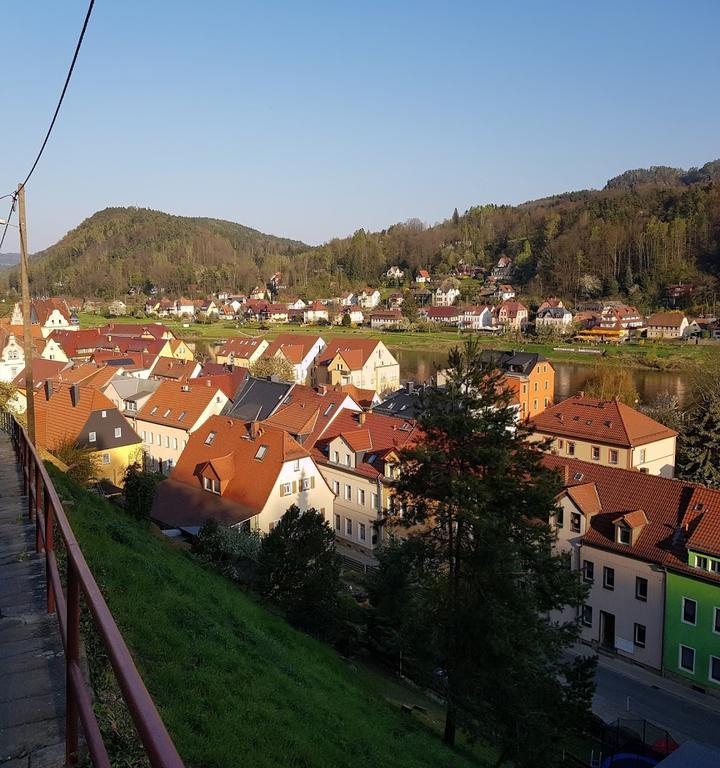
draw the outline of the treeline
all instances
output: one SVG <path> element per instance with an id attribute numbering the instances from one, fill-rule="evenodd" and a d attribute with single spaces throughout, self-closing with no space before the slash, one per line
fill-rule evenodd
<path id="1" fill-rule="evenodd" d="M 378 232 L 357 231 L 352 235 L 312 248 L 296 241 L 273 237 L 227 221 L 173 216 L 148 209 L 112 208 L 96 213 L 55 245 L 31 259 L 32 289 L 37 294 L 68 293 L 118 298 L 132 286 L 143 289 L 153 286 L 164 292 L 206 294 L 221 287 L 245 292 L 280 270 L 288 292 L 314 298 L 368 283 L 375 285 L 389 265 L 397 264 L 412 273 L 423 266 L 438 274 L 449 274 L 462 264 L 490 268 L 502 254 L 514 258 L 513 282 L 533 298 L 556 293 L 571 301 L 622 295 L 641 307 L 658 305 L 666 283 L 691 282 L 697 286 L 696 303 L 712 303 L 720 270 L 720 160 L 690 171 L 661 167 L 629 171 L 609 181 L 605 189 L 564 194 L 516 206 L 479 205 L 428 228 L 416 218 Z M 16 268 L 0 276 L 10 288 L 17 288 L 18 277 Z"/>

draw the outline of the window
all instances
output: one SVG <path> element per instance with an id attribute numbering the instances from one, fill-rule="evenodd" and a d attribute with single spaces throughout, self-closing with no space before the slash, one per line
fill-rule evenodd
<path id="1" fill-rule="evenodd" d="M 344 498 L 347 500 L 352 500 L 352 489 L 350 485 L 346 484 L 345 483 L 344 490 Z"/>
<path id="2" fill-rule="evenodd" d="M 301 478 L 300 487 L 300 491 L 306 491 L 310 490 L 313 486 L 313 478 L 311 477 Z"/>
<path id="3" fill-rule="evenodd" d="M 695 600 L 684 597 L 682 599 L 682 619 L 683 623 L 694 625 L 696 624 L 697 614 L 697 604 Z"/>
<path id="4" fill-rule="evenodd" d="M 339 514 L 334 514 L 334 518 L 335 528 L 338 531 L 342 530 L 341 529 L 341 519 Z"/>
<path id="5" fill-rule="evenodd" d="M 630 546 L 632 541 L 632 533 L 630 529 L 624 527 L 618 526 L 617 530 L 618 532 L 618 543 L 625 545 Z"/>
<path id="6" fill-rule="evenodd" d="M 332 489 L 335 495 L 339 495 L 340 493 L 340 485 L 339 481 L 335 480 L 333 481 L 332 482 Z"/>
<path id="7" fill-rule="evenodd" d="M 162 444 L 162 437 L 160 433 L 157 433 L 156 436 L 156 442 L 158 446 L 161 446 Z"/>
<path id="8" fill-rule="evenodd" d="M 256 453 L 254 458 L 259 461 L 262 461 L 267 451 L 267 445 L 260 445 Z"/>
<path id="9" fill-rule="evenodd" d="M 556 511 L 555 519 L 556 521 L 556 526 L 561 529 L 564 525 L 564 511 L 562 507 L 559 507 Z"/>
<path id="10" fill-rule="evenodd" d="M 101 413 L 101 418 L 106 418 L 107 416 L 107 412 L 106 410 L 102 410 Z"/>
<path id="11" fill-rule="evenodd" d="M 351 455 L 349 454 L 345 454 L 345 462 L 346 466 L 350 467 L 351 465 Z"/>
<path id="12" fill-rule="evenodd" d="M 292 482 L 286 482 L 280 484 L 281 492 L 281 496 L 292 495 Z"/>
<path id="13" fill-rule="evenodd" d="M 538 381 L 534 382 L 534 392 L 538 392 L 539 387 L 539 383 L 537 382 Z"/>
<path id="14" fill-rule="evenodd" d="M 299 471 L 300 469 L 300 461 L 299 459 L 295 459 L 293 463 L 293 470 L 295 471 Z"/>
<path id="15" fill-rule="evenodd" d="M 151 415 L 155 415 L 158 409 L 157 406 L 155 406 L 151 409 L 150 414 Z"/>
<path id="16" fill-rule="evenodd" d="M 378 494 L 376 493 L 372 493 L 371 496 L 371 500 L 372 508 L 375 510 L 379 509 L 378 508 Z"/>
<path id="17" fill-rule="evenodd" d="M 581 518 L 580 513 L 574 512 L 571 515 L 571 531 L 576 532 L 574 533 L 579 533 L 581 529 Z"/>
<path id="18" fill-rule="evenodd" d="M 713 632 L 720 634 L 720 607 L 714 607 L 714 615 Z"/>
<path id="19" fill-rule="evenodd" d="M 695 669 L 695 649 L 681 644 L 679 647 L 679 667 L 684 670 L 689 672 L 694 673 Z"/>
<path id="20" fill-rule="evenodd" d="M 714 656 L 711 655 L 709 659 L 709 679 L 713 682 L 720 683 L 720 657 Z"/>
<path id="21" fill-rule="evenodd" d="M 615 582 L 615 575 L 614 568 L 609 567 L 605 566 L 603 570 L 603 588 L 610 590 L 614 590 Z"/>
<path id="22" fill-rule="evenodd" d="M 94 431 L 90 431 L 88 435 L 88 441 L 92 443 L 96 442 L 96 432 Z"/>
<path id="23" fill-rule="evenodd" d="M 696 555 L 696 561 L 695 563 L 696 567 L 700 568 L 707 571 L 708 565 L 708 559 L 702 556 Z"/>
<path id="24" fill-rule="evenodd" d="M 166 435 L 165 438 L 165 447 L 168 448 L 170 447 L 170 436 Z"/>
<path id="25" fill-rule="evenodd" d="M 558 448 L 562 450 L 564 446 L 564 442 L 563 439 L 559 439 L 558 442 Z"/>
<path id="26" fill-rule="evenodd" d="M 211 445 L 216 437 L 216 433 L 214 431 L 210 431 L 207 436 L 205 440 L 205 445 Z"/>
<path id="27" fill-rule="evenodd" d="M 339 452 L 337 451 L 333 451 L 333 460 L 332 458 L 333 463 L 339 463 Z"/>
<path id="28" fill-rule="evenodd" d="M 594 580 L 594 563 L 586 559 L 583 563 L 583 580 L 588 583 L 592 583 Z"/>
<path id="29" fill-rule="evenodd" d="M 362 489 L 358 489 L 357 498 L 357 503 L 360 505 L 364 506 L 365 504 L 365 490 Z"/>
<path id="30" fill-rule="evenodd" d="M 639 461 L 640 463 L 644 463 L 646 459 L 646 449 L 642 447 L 639 451 Z"/>
<path id="31" fill-rule="evenodd" d="M 538 408 L 538 401 L 539 400 L 535 399 L 533 401 L 533 407 L 536 411 Z"/>
<path id="32" fill-rule="evenodd" d="M 147 440 L 147 434 L 145 430 L 142 430 L 142 438 L 143 442 L 146 442 Z"/>
<path id="33" fill-rule="evenodd" d="M 163 415 L 164 418 L 166 418 L 170 415 L 171 411 L 171 409 L 169 408 L 167 409 L 166 409 Z"/>
<path id="34" fill-rule="evenodd" d="M 646 578 L 640 577 L 636 577 L 635 590 L 635 595 L 636 599 L 643 601 L 647 601 L 648 589 L 648 582 Z"/>
<path id="35" fill-rule="evenodd" d="M 346 525 L 345 526 L 346 535 L 348 536 L 352 536 L 352 531 L 353 527 L 351 518 L 346 518 L 345 521 Z"/>
<path id="36" fill-rule="evenodd" d="M 362 541 L 366 541 L 366 524 L 364 523 L 359 523 L 358 526 L 359 535 L 359 539 Z"/>
<path id="37" fill-rule="evenodd" d="M 593 618 L 592 613 L 592 607 L 588 605 L 584 605 L 582 609 L 582 623 L 584 626 L 591 627 Z"/>
<path id="38" fill-rule="evenodd" d="M 173 440 L 173 446 L 174 450 L 178 450 L 178 441 L 177 437 L 174 437 Z"/>
<path id="39" fill-rule="evenodd" d="M 178 417 L 178 421 L 183 421 L 183 420 L 185 417 L 187 412 L 182 410 Z"/>
<path id="40" fill-rule="evenodd" d="M 208 491 L 220 495 L 220 481 L 216 479 L 208 477 L 204 477 L 204 488 Z"/>
<path id="41" fill-rule="evenodd" d="M 128 400 L 124 402 L 125 409 L 128 411 L 133 411 L 133 412 L 137 411 L 137 402 Z"/>
<path id="42" fill-rule="evenodd" d="M 709 570 L 716 573 L 720 574 L 720 560 L 710 560 L 709 566 Z"/>
<path id="43" fill-rule="evenodd" d="M 646 629 L 645 625 L 634 623 L 634 645 L 641 648 L 644 648 L 646 644 Z"/>
<path id="44" fill-rule="evenodd" d="M 592 460 L 597 461 L 601 460 L 600 459 L 600 448 L 597 446 L 592 446 L 591 449 L 591 454 Z"/>
<path id="45" fill-rule="evenodd" d="M 102 456 L 102 464 L 105 465 L 109 465 L 110 463 L 110 454 L 105 452 Z"/>
<path id="46" fill-rule="evenodd" d="M 567 444 L 567 455 L 574 456 L 575 454 L 575 443 L 569 441 Z"/>
<path id="47" fill-rule="evenodd" d="M 612 465 L 617 465 L 618 463 L 618 451 L 615 449 L 610 449 L 609 452 L 609 463 Z"/>

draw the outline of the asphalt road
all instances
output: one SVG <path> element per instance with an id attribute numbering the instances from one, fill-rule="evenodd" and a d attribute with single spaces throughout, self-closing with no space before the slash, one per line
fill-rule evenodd
<path id="1" fill-rule="evenodd" d="M 685 686 L 620 660 L 605 657 L 600 655 L 596 676 L 596 690 L 592 710 L 606 722 L 611 722 L 619 718 L 632 719 L 645 719 L 658 726 L 667 730 L 677 742 L 693 740 L 720 747 L 720 697 L 699 693 Z M 578 653 L 587 653 L 589 649 L 581 648 Z"/>

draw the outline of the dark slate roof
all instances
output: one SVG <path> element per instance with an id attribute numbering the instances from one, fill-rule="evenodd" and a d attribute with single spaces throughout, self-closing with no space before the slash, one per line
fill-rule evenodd
<path id="1" fill-rule="evenodd" d="M 404 386 L 390 395 L 382 402 L 371 410 L 380 414 L 408 419 L 415 419 L 419 417 L 423 410 L 421 393 L 430 385 L 426 384 L 419 384 L 407 381 Z"/>
<path id="2" fill-rule="evenodd" d="M 265 378 L 256 378 L 249 375 L 233 402 L 228 404 L 221 414 L 246 421 L 262 421 L 270 417 L 284 401 L 294 384 L 282 381 L 275 381 Z"/>
<path id="3" fill-rule="evenodd" d="M 485 349 L 481 353 L 481 361 L 486 364 L 496 367 L 507 373 L 518 373 L 524 375 L 529 375 L 538 362 L 546 362 L 547 358 L 537 353 Z"/>

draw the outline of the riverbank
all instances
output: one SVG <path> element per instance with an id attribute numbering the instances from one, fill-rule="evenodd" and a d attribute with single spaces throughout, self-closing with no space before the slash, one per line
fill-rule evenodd
<path id="1" fill-rule="evenodd" d="M 699 344 L 650 341 L 627 342 L 621 345 L 598 345 L 594 348 L 558 340 L 538 342 L 529 337 L 510 335 L 489 336 L 478 335 L 480 346 L 520 350 L 542 354 L 552 361 L 575 363 L 586 365 L 617 365 L 637 369 L 664 371 L 684 371 L 720 355 L 720 343 L 708 341 Z M 437 330 L 426 332 L 381 331 L 363 327 L 272 325 L 262 331 L 258 323 L 250 323 L 240 326 L 232 321 L 221 321 L 208 324 L 188 323 L 164 317 L 161 321 L 178 336 L 189 342 L 209 344 L 236 336 L 264 336 L 271 339 L 282 333 L 297 333 L 318 334 L 330 337 L 355 337 L 380 339 L 392 350 L 403 350 L 423 352 L 440 352 L 449 350 L 463 341 L 468 335 L 455 330 Z M 82 328 L 98 327 L 109 322 L 105 317 L 81 312 L 80 319 Z M 131 317 L 113 318 L 115 323 L 137 323 L 142 321 Z"/>

